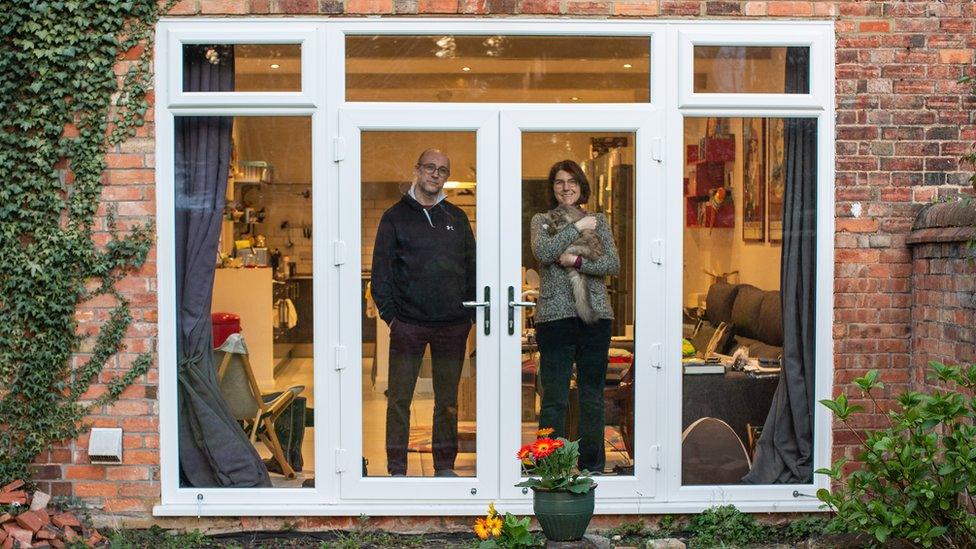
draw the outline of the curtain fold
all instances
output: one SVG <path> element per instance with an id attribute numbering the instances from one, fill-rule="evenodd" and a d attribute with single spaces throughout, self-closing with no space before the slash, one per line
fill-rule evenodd
<path id="1" fill-rule="evenodd" d="M 784 121 L 784 159 L 785 181 L 783 212 L 783 239 L 781 255 L 781 295 L 784 338 L 782 364 L 778 386 L 759 441 L 751 471 L 742 479 L 745 483 L 760 484 L 811 483 L 813 471 L 813 426 L 814 408 L 816 237 L 817 120 L 810 118 L 789 118 Z M 805 48 L 787 48 L 786 93 L 809 93 L 809 50 Z"/>
<path id="2" fill-rule="evenodd" d="M 200 487 L 245 487 L 270 486 L 270 478 L 256 450 L 229 411 L 218 386 L 213 355 L 210 312 L 215 268 L 230 160 L 233 117 L 176 117 L 175 123 L 175 232 L 178 321 L 177 343 L 181 484 Z M 232 91 L 234 87 L 234 66 L 233 49 L 229 46 L 189 46 L 184 49 L 184 91 Z"/>

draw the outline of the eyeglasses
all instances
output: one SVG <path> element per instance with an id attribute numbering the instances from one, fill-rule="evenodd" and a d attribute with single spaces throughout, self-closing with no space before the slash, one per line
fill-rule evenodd
<path id="1" fill-rule="evenodd" d="M 579 183 L 576 179 L 570 178 L 572 179 L 565 180 L 557 179 L 553 182 L 554 186 L 571 187 L 579 187 Z"/>
<path id="2" fill-rule="evenodd" d="M 450 173 L 450 169 L 445 166 L 438 166 L 432 163 L 426 163 L 419 166 L 427 175 L 432 175 L 436 172 L 438 174 L 443 177 L 447 177 Z"/>

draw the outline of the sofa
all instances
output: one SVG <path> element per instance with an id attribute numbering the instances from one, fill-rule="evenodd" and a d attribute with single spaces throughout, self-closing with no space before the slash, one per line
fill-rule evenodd
<path id="1" fill-rule="evenodd" d="M 704 315 L 696 332 L 696 323 L 689 322 L 684 325 L 684 336 L 691 341 L 697 350 L 703 349 L 719 325 L 724 321 L 729 329 L 714 351 L 722 354 L 730 354 L 740 347 L 748 348 L 750 357 L 776 360 L 782 356 L 783 328 L 780 291 L 763 291 L 751 284 L 732 284 L 718 282 L 710 286 L 707 294 Z"/>

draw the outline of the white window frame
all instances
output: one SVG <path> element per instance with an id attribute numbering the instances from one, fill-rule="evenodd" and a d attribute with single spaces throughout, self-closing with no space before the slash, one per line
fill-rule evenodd
<path id="1" fill-rule="evenodd" d="M 218 105 L 244 107 L 256 107 L 268 105 L 302 107 L 315 107 L 318 94 L 316 73 L 318 68 L 316 58 L 319 52 L 316 26 L 307 24 L 293 24 L 248 22 L 231 25 L 223 25 L 210 29 L 190 28 L 184 29 L 177 27 L 168 31 L 167 65 L 165 69 L 166 78 L 168 95 L 171 107 L 204 107 Z M 300 91 L 203 92 L 183 92 L 183 46 L 193 44 L 272 44 L 299 45 L 301 49 Z"/>
<path id="2" fill-rule="evenodd" d="M 826 78 L 815 78 L 815 68 L 823 66 L 828 47 L 832 42 L 821 29 L 797 29 L 788 24 L 748 24 L 729 29 L 728 25 L 708 24 L 705 29 L 679 30 L 677 34 L 677 59 L 687 59 L 692 62 L 679 64 L 678 69 L 679 94 L 678 99 L 679 108 L 686 109 L 690 108 L 719 109 L 731 106 L 743 108 L 765 108 L 773 106 L 777 108 L 807 109 L 813 111 L 822 110 L 830 88 Z M 810 49 L 809 66 L 811 73 L 809 94 L 749 93 L 706 93 L 694 92 L 694 46 L 712 46 L 805 47 Z"/>
<path id="3" fill-rule="evenodd" d="M 488 500 L 373 500 L 369 502 L 341 499 L 335 451 L 343 446 L 340 439 L 341 387 L 335 345 L 359 343 L 342 342 L 335 313 L 341 300 L 333 244 L 338 238 L 339 165 L 333 161 L 333 137 L 339 135 L 338 112 L 344 103 L 344 41 L 346 34 L 455 34 L 648 36 L 652 41 L 651 103 L 625 105 L 657 108 L 665 117 L 664 161 L 667 213 L 665 256 L 668 282 L 666 362 L 680 359 L 680 289 L 683 229 L 682 177 L 682 129 L 685 116 L 815 117 L 818 121 L 818 208 L 815 399 L 830 398 L 833 384 L 833 323 L 834 159 L 834 29 L 831 21 L 734 22 L 661 20 L 643 22 L 606 20 L 381 18 L 355 19 L 302 18 L 262 18 L 163 18 L 157 27 L 156 55 L 157 95 L 156 148 L 157 243 L 159 303 L 159 396 L 161 503 L 152 510 L 156 516 L 229 515 L 482 515 Z M 179 115 L 295 115 L 312 116 L 314 269 L 316 436 L 315 489 L 249 489 L 179 488 L 178 483 L 176 348 L 173 165 L 173 122 Z M 829 484 L 821 474 L 809 485 L 721 486 L 680 487 L 680 412 L 680 368 L 665 373 L 668 399 L 661 407 L 641 412 L 635 421 L 655 422 L 654 413 L 675 416 L 660 439 L 664 447 L 662 472 L 654 498 L 597 498 L 597 513 L 687 513 L 730 502 L 747 512 L 816 511 L 821 506 L 812 494 Z M 182 93 L 182 47 L 184 43 L 302 43 L 302 92 Z M 811 94 L 691 94 L 692 45 L 808 45 L 811 49 Z M 828 466 L 831 460 L 831 414 L 817 404 L 814 429 L 815 467 Z M 381 109 L 425 110 L 446 108 L 440 103 L 356 103 Z M 589 104 L 576 105 L 520 104 L 514 108 L 621 109 L 621 105 Z M 495 501 L 501 509 L 521 514 L 532 513 L 529 501 L 503 498 Z"/>

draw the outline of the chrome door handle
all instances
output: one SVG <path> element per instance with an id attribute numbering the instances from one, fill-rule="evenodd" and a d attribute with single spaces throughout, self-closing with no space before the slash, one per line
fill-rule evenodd
<path id="1" fill-rule="evenodd" d="M 486 335 L 490 335 L 490 323 L 491 311 L 490 288 L 487 286 L 484 287 L 484 301 L 463 301 L 461 306 L 468 308 L 483 308 L 484 310 L 483 318 L 484 334 Z"/>
<path id="2" fill-rule="evenodd" d="M 519 301 L 515 301 L 515 288 L 512 286 L 508 286 L 508 331 L 509 335 L 514 335 L 515 331 L 515 307 L 531 308 L 536 306 L 535 302 Z"/>

